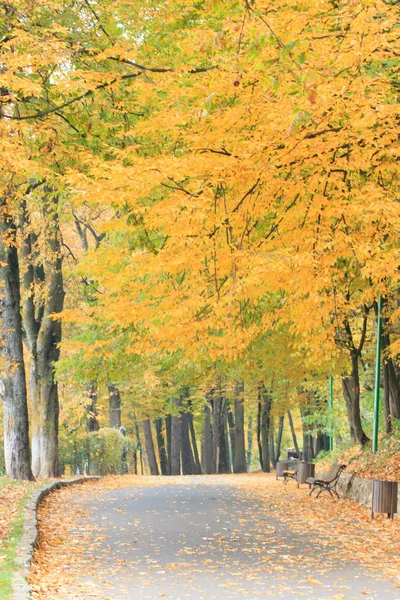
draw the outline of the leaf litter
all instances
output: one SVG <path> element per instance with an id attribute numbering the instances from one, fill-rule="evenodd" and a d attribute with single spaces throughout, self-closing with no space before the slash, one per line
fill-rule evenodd
<path id="1" fill-rule="evenodd" d="M 132 598 L 132 587 L 142 590 L 143 598 L 168 596 L 172 598 L 187 597 L 282 597 L 289 591 L 299 598 L 317 598 L 319 589 L 330 589 L 328 598 L 378 597 L 371 588 L 368 577 L 390 579 L 400 588 L 400 528 L 398 519 L 392 521 L 380 516 L 371 522 L 369 509 L 347 499 L 335 500 L 323 495 L 317 499 L 308 497 L 308 487 L 284 486 L 271 475 L 253 474 L 180 478 L 112 477 L 57 491 L 46 498 L 39 511 L 40 545 L 36 552 L 31 575 L 32 595 L 35 600 L 98 598 Z M 135 507 L 146 501 L 146 490 L 150 488 L 173 488 L 162 505 L 145 504 L 145 517 L 135 515 Z M 194 511 L 186 497 L 178 494 L 181 487 L 192 488 L 193 499 L 202 496 L 198 486 L 215 486 L 217 493 L 196 504 Z M 339 569 L 346 565 L 355 565 L 361 587 L 358 595 L 353 596 L 347 575 Z M 199 595 L 182 594 L 182 582 Z M 169 529 L 179 531 L 179 541 L 169 539 Z M 219 595 L 209 596 L 209 585 L 214 585 Z M 165 522 L 163 509 L 168 510 L 169 519 Z"/>

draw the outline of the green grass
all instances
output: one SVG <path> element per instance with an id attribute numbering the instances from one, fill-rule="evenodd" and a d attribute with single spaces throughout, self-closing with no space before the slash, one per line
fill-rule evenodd
<path id="1" fill-rule="evenodd" d="M 30 495 L 37 485 L 32 484 L 26 491 L 19 503 L 17 513 L 11 526 L 9 533 L 0 545 L 0 600 L 7 600 L 10 596 L 12 589 L 11 585 L 13 573 L 19 568 L 15 561 L 18 544 L 22 536 L 24 519 L 24 507 Z M 5 487 L 26 485 L 26 482 L 16 482 L 8 480 L 4 477 L 0 477 L 0 488 Z"/>

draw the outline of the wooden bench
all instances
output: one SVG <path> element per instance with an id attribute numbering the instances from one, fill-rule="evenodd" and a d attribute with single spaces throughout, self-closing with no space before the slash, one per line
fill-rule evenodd
<path id="1" fill-rule="evenodd" d="M 294 469 L 290 470 L 284 470 L 283 473 L 283 484 L 286 485 L 289 479 L 293 479 L 293 480 L 297 481 L 298 463 L 294 465 L 295 467 Z"/>
<path id="2" fill-rule="evenodd" d="M 306 483 L 310 485 L 311 488 L 310 495 L 311 496 L 316 488 L 319 490 L 316 497 L 317 497 L 324 491 L 328 491 L 332 498 L 334 493 L 338 499 L 339 496 L 335 488 L 338 482 L 341 473 L 346 469 L 346 465 L 342 464 L 340 465 L 336 464 L 332 464 L 329 469 L 327 473 L 323 474 L 320 478 L 312 478 L 314 477 L 307 478 Z"/>

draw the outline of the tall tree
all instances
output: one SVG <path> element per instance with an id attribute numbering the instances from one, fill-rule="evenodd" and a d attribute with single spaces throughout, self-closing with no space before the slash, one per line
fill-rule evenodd
<path id="1" fill-rule="evenodd" d="M 35 476 L 41 478 L 59 476 L 58 457 L 59 398 L 54 368 L 60 356 L 61 322 L 57 317 L 63 309 L 64 301 L 64 290 L 62 268 L 61 235 L 59 223 L 59 196 L 48 188 L 41 200 L 42 231 L 39 236 L 33 230 L 31 217 L 25 202 L 22 207 L 21 228 L 23 239 L 21 249 L 25 270 L 23 280 L 25 290 L 23 320 L 27 343 L 30 354 L 30 384 L 32 411 L 32 468 Z"/>
<path id="2" fill-rule="evenodd" d="M 20 280 L 18 254 L 16 242 L 16 229 L 7 206 L 6 197 L 0 200 L 0 300 L 2 341 L 0 350 L 2 363 L 1 367 L 0 394 L 3 403 L 4 425 L 4 446 L 6 471 L 8 478 L 33 480 L 30 462 L 29 433 L 27 401 L 27 392 L 23 352 L 22 335 L 22 323 L 20 309 Z"/>
<path id="3" fill-rule="evenodd" d="M 160 465 L 161 475 L 169 475 L 168 468 L 168 463 L 167 450 L 165 444 L 165 440 L 163 432 L 163 422 L 162 418 L 154 419 L 154 424 L 156 432 L 156 436 L 158 449 Z"/>
<path id="4" fill-rule="evenodd" d="M 181 421 L 179 415 L 171 415 L 171 452 L 170 456 L 171 468 L 171 475 L 181 475 Z M 178 412 L 181 405 L 181 399 L 177 397 L 172 400 Z"/>
<path id="5" fill-rule="evenodd" d="M 108 384 L 109 402 L 109 413 L 110 427 L 119 429 L 121 426 L 121 402 L 120 391 L 116 386 L 112 384 Z"/>
<path id="6" fill-rule="evenodd" d="M 204 408 L 205 415 L 204 420 L 203 432 L 202 451 L 202 461 L 204 473 L 210 474 L 215 472 L 215 466 L 213 450 L 212 423 L 211 425 L 211 409 L 210 404 L 208 401 Z"/>
<path id="7" fill-rule="evenodd" d="M 234 456 L 234 473 L 242 473 L 246 472 L 245 435 L 245 427 L 244 404 L 244 384 L 241 382 L 237 382 L 235 386 L 235 395 L 234 406 L 235 414 L 234 445 L 235 449 Z"/>
<path id="8" fill-rule="evenodd" d="M 159 475 L 159 471 L 157 462 L 152 433 L 151 427 L 151 423 L 150 419 L 143 420 L 143 425 L 146 451 L 151 475 Z"/>

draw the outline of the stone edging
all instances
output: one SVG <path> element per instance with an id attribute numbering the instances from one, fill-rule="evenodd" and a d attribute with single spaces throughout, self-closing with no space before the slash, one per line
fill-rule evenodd
<path id="1" fill-rule="evenodd" d="M 31 592 L 29 584 L 27 580 L 35 548 L 37 547 L 39 540 L 37 517 L 37 511 L 43 499 L 54 490 L 87 481 L 101 479 L 101 477 L 83 477 L 67 480 L 57 480 L 36 491 L 29 499 L 24 508 L 24 513 L 23 534 L 17 548 L 17 554 L 15 561 L 18 568 L 13 574 L 12 581 L 12 589 L 11 600 L 29 600 L 31 596 Z"/>
<path id="2" fill-rule="evenodd" d="M 372 479 L 358 477 L 352 473 L 345 471 L 341 473 L 337 486 L 337 490 L 342 497 L 355 501 L 364 506 L 370 508 L 372 505 Z M 400 488 L 399 486 L 398 501 L 398 507 L 400 507 Z M 394 516 L 400 516 L 399 514 Z"/>

